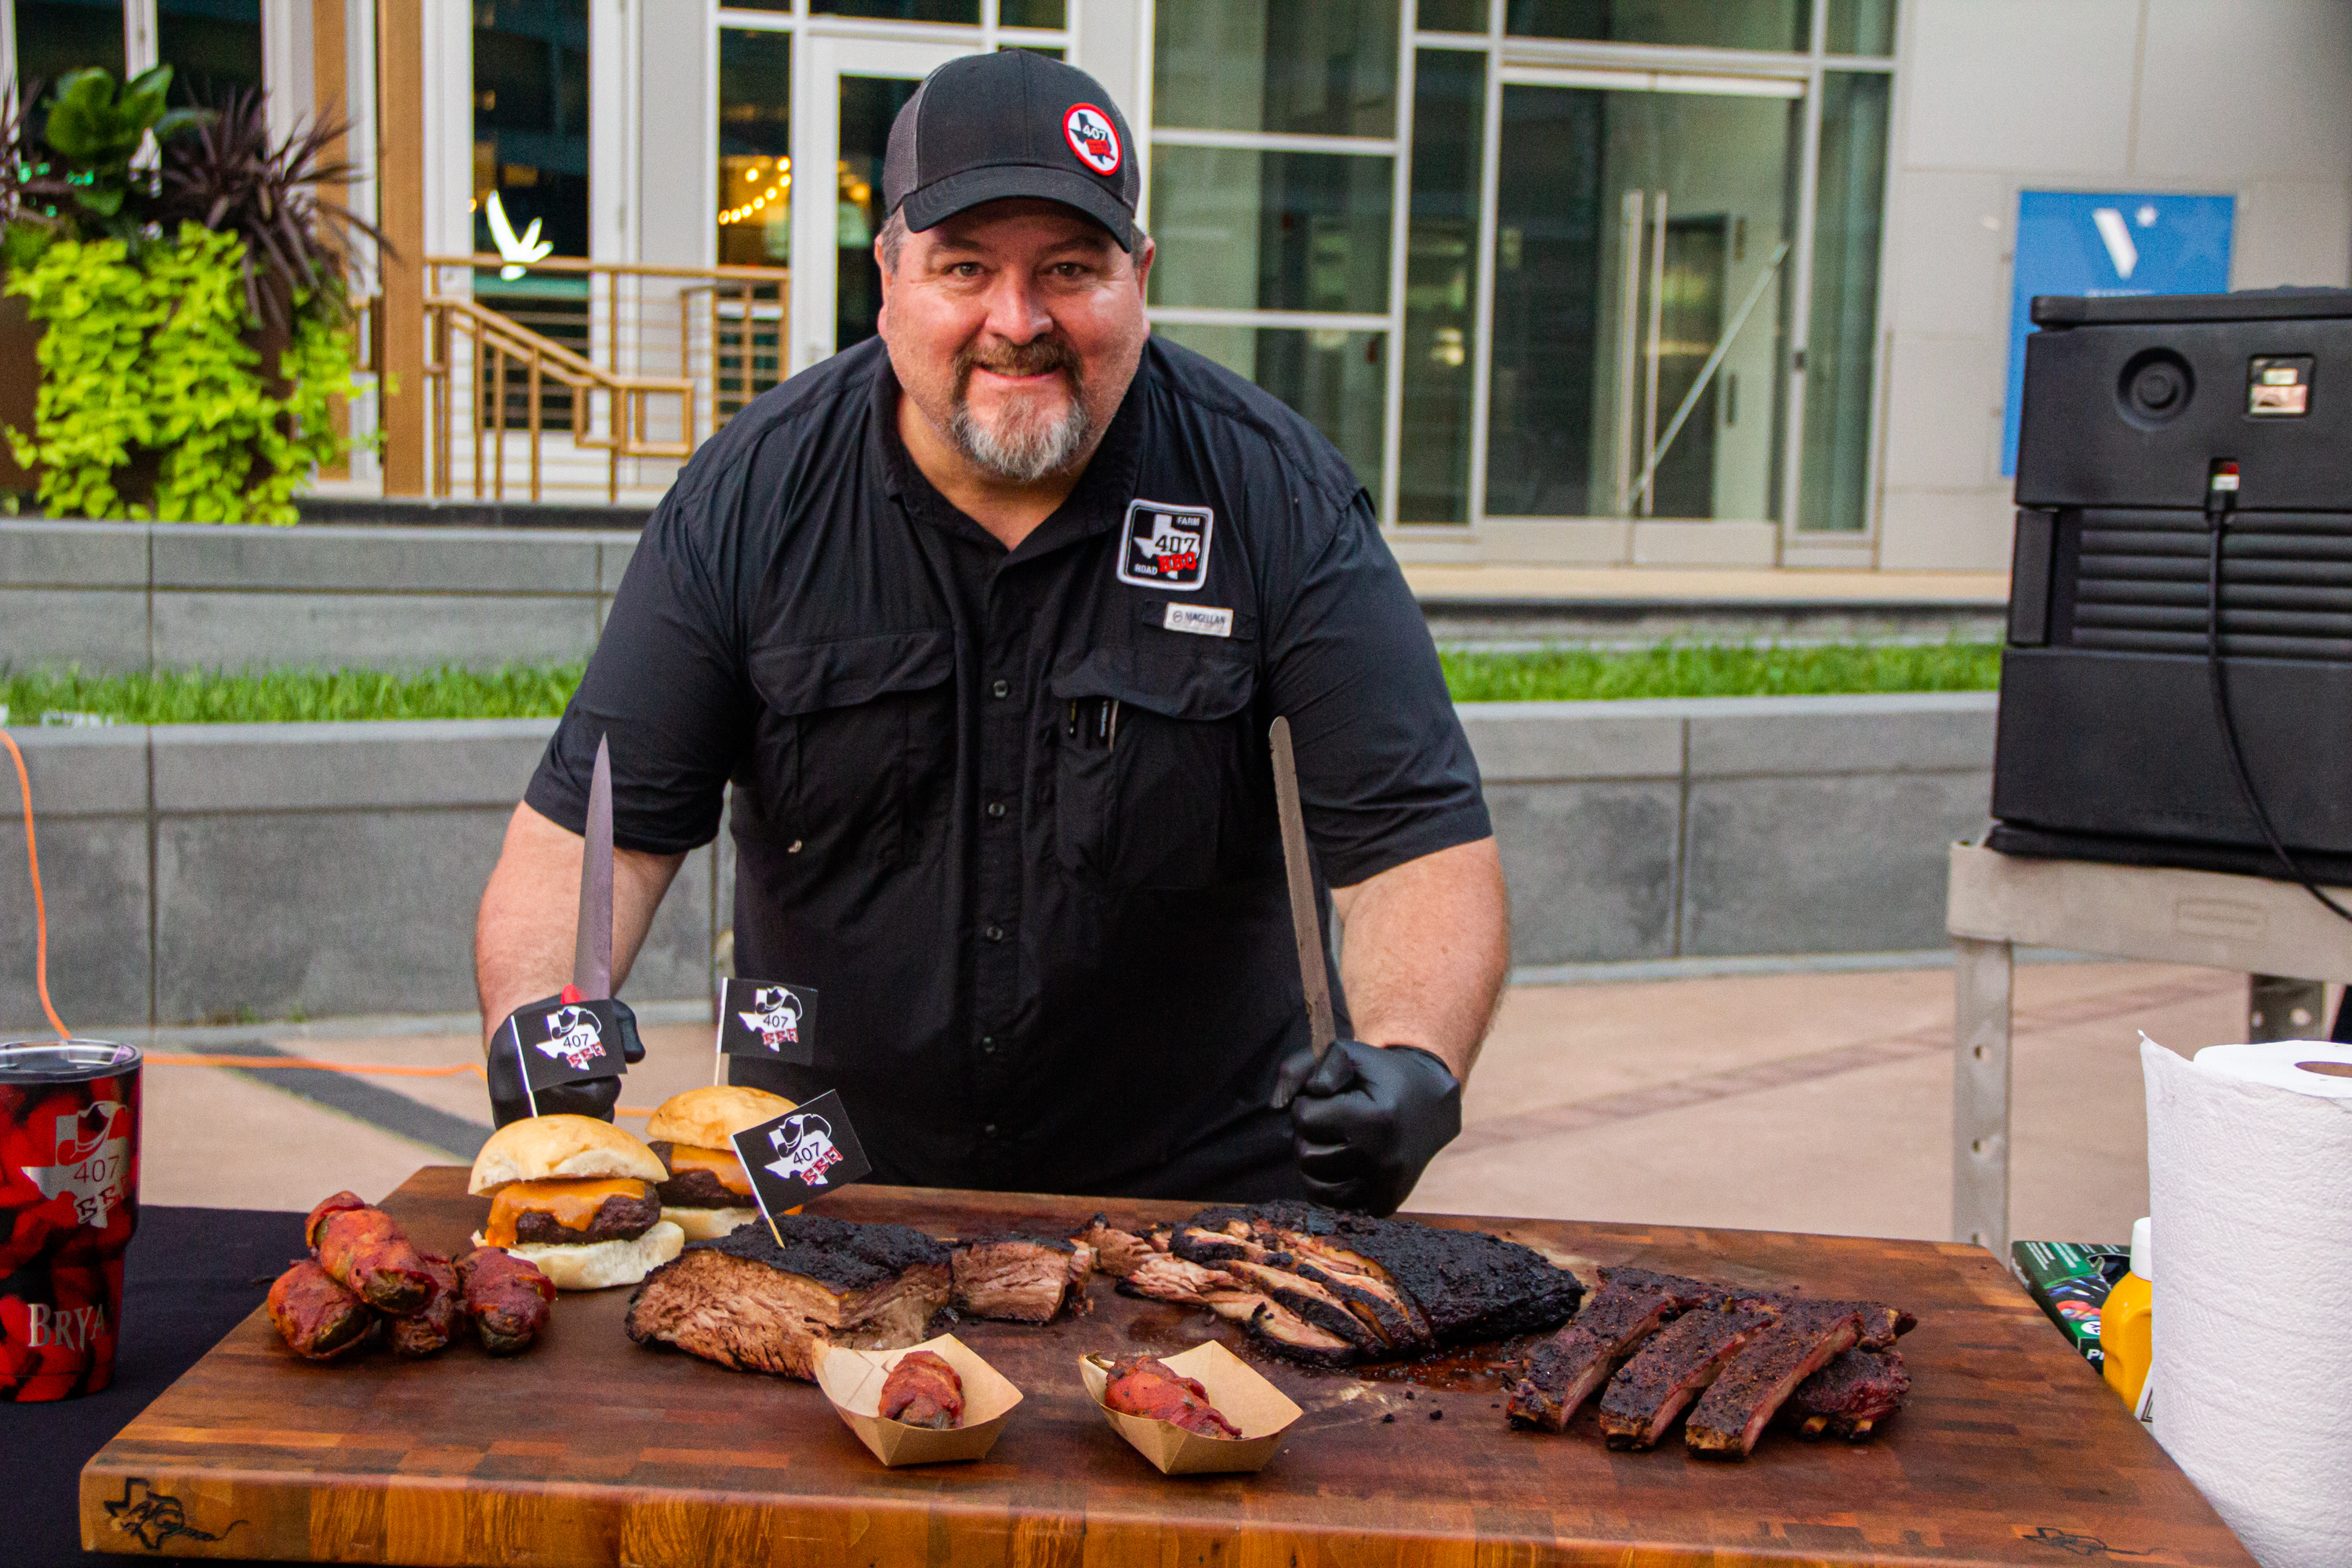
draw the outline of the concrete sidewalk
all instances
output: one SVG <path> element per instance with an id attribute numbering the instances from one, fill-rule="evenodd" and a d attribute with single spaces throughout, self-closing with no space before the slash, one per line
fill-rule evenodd
<path id="1" fill-rule="evenodd" d="M 1946 1238 L 1949 1210 L 1949 970 L 1921 969 L 1841 973 L 1798 973 L 1515 988 L 1468 1089 L 1465 1134 L 1432 1165 L 1411 1206 L 1433 1211 Z M 2021 965 L 2018 974 L 2014 1235 L 2059 1239 L 2121 1239 L 2146 1207 L 2145 1131 L 2137 1031 L 2182 1051 L 2243 1037 L 2244 977 L 2180 966 L 2099 963 Z M 269 1068 L 264 1055 L 249 1069 L 156 1066 L 148 1074 L 142 1194 L 151 1203 L 300 1209 L 342 1186 L 377 1198 L 424 1163 L 463 1162 L 488 1130 L 479 1079 L 358 1077 Z M 258 1026 L 242 1038 L 157 1047 L 164 1052 L 243 1050 L 368 1064 L 457 1065 L 478 1059 L 470 1033 L 350 1033 L 345 1026 Z M 642 1112 L 675 1090 L 709 1080 L 709 1029 L 698 1022 L 649 1026 L 647 1059 L 626 1081 L 624 1124 L 642 1132 Z"/>

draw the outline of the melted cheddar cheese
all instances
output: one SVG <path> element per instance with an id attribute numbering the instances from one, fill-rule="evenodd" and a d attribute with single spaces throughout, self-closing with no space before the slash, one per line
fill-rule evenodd
<path id="1" fill-rule="evenodd" d="M 752 1195 L 750 1182 L 740 1162 L 733 1153 L 682 1143 L 672 1145 L 668 1164 L 674 1176 L 693 1170 L 709 1170 L 727 1191 L 748 1198 Z"/>
<path id="2" fill-rule="evenodd" d="M 507 1247 L 517 1246 L 516 1226 L 522 1214 L 535 1212 L 550 1215 L 563 1228 L 587 1230 L 606 1199 L 616 1196 L 640 1201 L 650 1194 L 646 1183 L 626 1178 L 604 1180 L 562 1180 L 514 1183 L 497 1191 L 482 1239 L 487 1246 Z"/>

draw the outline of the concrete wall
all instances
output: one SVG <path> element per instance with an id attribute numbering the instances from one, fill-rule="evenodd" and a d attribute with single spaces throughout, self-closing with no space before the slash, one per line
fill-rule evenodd
<path id="1" fill-rule="evenodd" d="M 473 1005 L 470 953 L 474 914 L 506 821 L 552 728 L 551 721 L 13 730 L 29 762 L 49 906 L 53 994 L 68 1022 L 83 1027 L 215 1018 L 461 1010 Z M 1995 699 L 1970 695 L 1468 705 L 1462 711 L 1486 777 L 1514 901 L 1514 962 L 1526 971 L 1563 963 L 1696 956 L 1927 949 L 1942 943 L 1944 847 L 1984 823 Z M 731 858 L 714 848 L 692 856 L 665 903 L 625 994 L 637 999 L 704 995 L 715 945 L 731 922 Z M 23 895 L 22 826 L 15 810 L 0 811 L 0 1036 L 37 1026 L 31 900 Z"/>
<path id="2" fill-rule="evenodd" d="M 447 664 L 474 667 L 585 659 L 638 537 L 634 531 L 317 526 L 284 529 L 154 524 L 0 521 L 0 663 L 20 668 L 77 664 L 92 672 L 165 668 L 422 668 Z"/>
<path id="3" fill-rule="evenodd" d="M 2006 568 L 2011 541 L 2011 483 L 2000 473 L 2015 224 L 2021 189 L 2173 191 L 2236 196 L 2231 287 L 2347 283 L 2352 239 L 2352 12 L 2340 0 L 1904 0 L 1881 331 L 1888 342 L 1880 564 L 1888 568 Z"/>

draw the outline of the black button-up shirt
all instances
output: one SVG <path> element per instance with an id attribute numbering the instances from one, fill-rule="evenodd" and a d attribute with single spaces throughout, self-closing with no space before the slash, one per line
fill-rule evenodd
<path id="1" fill-rule="evenodd" d="M 692 460 L 645 530 L 594 656 L 525 797 L 539 813 L 579 830 L 598 734 L 611 737 L 616 843 L 671 854 L 711 841 L 731 782 L 737 973 L 816 987 L 812 1066 L 735 1061 L 735 1077 L 799 1099 L 837 1088 L 882 1181 L 964 1187 L 1243 1199 L 1295 1192 L 1286 1118 L 1266 1109 L 1276 1064 L 1307 1033 L 1274 809 L 1266 727 L 1289 716 L 1320 886 L 1343 885 L 1490 832 L 1476 773 L 1422 618 L 1345 460 L 1297 415 L 1217 365 L 1154 337 L 1106 437 L 1066 504 L 1010 552 L 942 498 L 912 464 L 896 431 L 897 384 L 878 340 L 845 352 L 757 400 Z"/>

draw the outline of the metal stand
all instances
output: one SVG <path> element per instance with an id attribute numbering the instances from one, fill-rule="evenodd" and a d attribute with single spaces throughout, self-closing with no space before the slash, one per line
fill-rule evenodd
<path id="1" fill-rule="evenodd" d="M 2294 885 L 2255 877 L 2008 856 L 1959 843 L 1950 850 L 1947 923 L 1956 952 L 1953 1237 L 1988 1247 L 2006 1262 L 2009 1242 L 2013 948 L 2018 944 L 2240 971 L 2250 974 L 2250 1039 L 2324 1035 L 2320 986 L 2326 981 L 2352 982 L 2352 929 Z"/>

